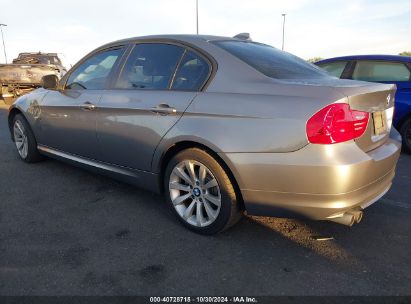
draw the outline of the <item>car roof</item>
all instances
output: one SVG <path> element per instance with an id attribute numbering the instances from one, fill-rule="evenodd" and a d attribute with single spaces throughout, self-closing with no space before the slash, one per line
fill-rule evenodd
<path id="1" fill-rule="evenodd" d="M 205 35 L 185 34 L 166 34 L 162 35 L 153 35 L 141 36 L 133 37 L 121 40 L 119 41 L 129 41 L 131 42 L 135 40 L 144 40 L 159 39 L 163 39 L 186 40 L 201 40 L 205 41 L 220 40 L 240 40 L 240 39 L 229 37 L 210 35 Z"/>
<path id="2" fill-rule="evenodd" d="M 350 55 L 352 56 L 347 56 L 335 57 L 322 60 L 318 61 L 316 64 L 329 62 L 347 60 L 379 60 L 388 61 L 407 62 L 411 62 L 411 56 L 390 55 Z"/>
<path id="3" fill-rule="evenodd" d="M 140 36 L 122 39 L 108 43 L 98 48 L 104 48 L 113 45 L 132 43 L 136 41 L 141 41 L 148 40 L 146 41 L 155 40 L 172 40 L 190 43 L 202 42 L 222 40 L 245 41 L 237 38 L 230 37 L 207 35 L 182 34 L 165 34 L 163 35 L 156 35 Z"/>

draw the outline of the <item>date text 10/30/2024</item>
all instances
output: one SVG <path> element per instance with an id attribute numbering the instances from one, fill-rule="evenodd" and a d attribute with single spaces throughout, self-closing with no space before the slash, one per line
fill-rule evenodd
<path id="1" fill-rule="evenodd" d="M 234 296 L 236 297 L 204 297 L 198 296 L 200 297 L 150 297 L 150 303 L 258 303 L 258 300 L 254 297 Z"/>

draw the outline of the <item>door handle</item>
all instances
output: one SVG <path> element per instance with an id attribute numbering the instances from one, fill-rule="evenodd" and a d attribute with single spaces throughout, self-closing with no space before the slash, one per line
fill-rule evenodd
<path id="1" fill-rule="evenodd" d="M 97 107 L 96 106 L 90 102 L 86 102 L 81 105 L 80 106 L 81 109 L 84 110 L 88 111 L 93 110 Z"/>
<path id="2" fill-rule="evenodd" d="M 157 113 L 163 115 L 175 114 L 178 111 L 174 108 L 169 106 L 169 105 L 162 103 L 161 103 L 155 107 L 152 107 L 151 110 L 152 112 Z"/>

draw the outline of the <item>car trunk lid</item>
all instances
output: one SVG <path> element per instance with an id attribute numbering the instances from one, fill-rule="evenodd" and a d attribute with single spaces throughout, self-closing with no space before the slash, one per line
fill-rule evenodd
<path id="1" fill-rule="evenodd" d="M 396 88 L 395 84 L 381 84 L 367 83 L 367 85 L 354 88 L 347 87 L 341 88 L 335 88 L 348 98 L 348 102 L 351 109 L 370 113 L 368 125 L 366 130 L 363 135 L 355 140 L 359 147 L 366 152 L 370 151 L 384 144 L 388 138 L 391 129 L 394 110 L 394 103 Z"/>

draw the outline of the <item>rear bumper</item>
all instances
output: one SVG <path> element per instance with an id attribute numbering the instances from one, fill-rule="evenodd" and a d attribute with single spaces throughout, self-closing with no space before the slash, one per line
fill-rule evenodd
<path id="1" fill-rule="evenodd" d="M 395 173 L 395 167 L 400 154 L 401 144 L 395 133 L 381 146 L 371 151 L 365 153 L 353 142 L 331 145 L 309 145 L 299 151 L 288 153 L 229 153 L 225 155 L 234 168 L 233 172 L 238 181 L 248 214 L 255 215 L 287 217 L 300 217 L 314 219 L 324 219 L 336 216 L 346 211 L 354 209 L 364 209 L 377 200 L 389 190 Z"/>

